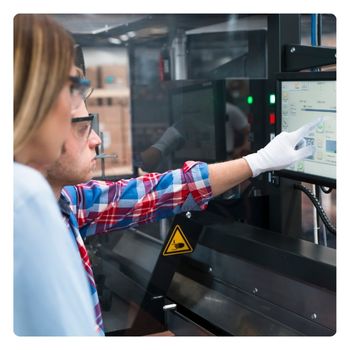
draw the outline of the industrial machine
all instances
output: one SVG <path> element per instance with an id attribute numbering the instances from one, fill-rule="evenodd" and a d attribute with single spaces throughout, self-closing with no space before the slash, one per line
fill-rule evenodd
<path id="1" fill-rule="evenodd" d="M 292 131 L 316 117 L 324 117 L 322 124 L 306 141 L 318 148 L 315 156 L 284 171 L 268 173 L 246 182 L 211 201 L 205 212 L 188 212 L 160 222 L 90 238 L 87 242 L 96 277 L 107 335 L 144 335 L 167 331 L 178 335 L 333 335 L 336 331 L 336 230 L 323 207 L 322 198 L 336 193 L 336 103 L 335 46 L 322 47 L 321 38 L 335 36 L 335 17 L 330 15 L 208 15 L 179 15 L 115 15 L 116 24 L 91 32 L 75 31 L 74 36 L 85 52 L 119 44 L 128 54 L 133 167 L 131 176 L 137 176 L 144 171 L 163 171 L 181 166 L 188 158 L 210 162 L 222 161 L 256 151 L 281 131 Z M 176 127 L 182 137 L 165 157 L 147 167 L 139 155 L 157 140 L 170 126 Z M 305 229 L 305 220 L 310 217 L 314 227 Z M 64 22 L 65 15 L 56 15 L 57 19 Z M 127 176 L 123 174 L 107 178 L 116 179 Z M 335 201 L 331 199 L 331 207 L 335 212 Z"/>

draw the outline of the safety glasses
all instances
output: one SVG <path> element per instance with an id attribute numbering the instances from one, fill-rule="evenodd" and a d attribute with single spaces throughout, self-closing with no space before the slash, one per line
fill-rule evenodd
<path id="1" fill-rule="evenodd" d="M 84 116 L 80 117 L 72 118 L 71 123 L 72 121 L 72 127 L 73 133 L 77 139 L 81 140 L 82 142 L 87 141 L 91 133 L 93 125 L 94 118 L 94 114 L 89 114 L 88 116 Z"/>

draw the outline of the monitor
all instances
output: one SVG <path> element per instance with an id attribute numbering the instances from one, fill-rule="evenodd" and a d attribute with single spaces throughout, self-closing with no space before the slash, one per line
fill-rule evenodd
<path id="1" fill-rule="evenodd" d="M 226 154 L 225 129 L 225 81 L 206 81 L 204 82 L 197 82 L 171 90 L 169 95 L 171 125 L 175 126 L 183 136 L 183 141 L 173 153 L 172 158 L 172 166 L 181 166 L 184 161 L 189 160 L 198 160 L 210 163 L 225 160 Z"/>
<path id="2" fill-rule="evenodd" d="M 299 72 L 297 73 L 282 73 L 277 76 L 277 132 L 285 131 L 290 132 L 295 130 L 307 123 L 320 117 L 323 117 L 323 121 L 315 130 L 305 137 L 306 143 L 314 145 L 316 148 L 315 154 L 304 160 L 297 162 L 285 170 L 279 172 L 279 175 L 293 178 L 298 180 L 336 188 L 336 76 L 335 72 Z"/>

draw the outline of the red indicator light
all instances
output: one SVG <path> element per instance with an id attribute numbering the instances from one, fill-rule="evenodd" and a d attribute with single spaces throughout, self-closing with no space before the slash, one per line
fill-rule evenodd
<path id="1" fill-rule="evenodd" d="M 276 116 L 274 112 L 271 112 L 269 115 L 269 122 L 272 126 L 273 125 L 276 123 Z"/>

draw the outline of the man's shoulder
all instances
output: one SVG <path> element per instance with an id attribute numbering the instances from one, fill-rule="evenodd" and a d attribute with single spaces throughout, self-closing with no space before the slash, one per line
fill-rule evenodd
<path id="1" fill-rule="evenodd" d="M 93 190 L 97 190 L 97 191 L 103 188 L 107 188 L 110 186 L 116 185 L 120 182 L 118 181 L 107 181 L 93 180 L 89 180 L 89 181 L 82 183 L 81 183 L 74 185 L 67 185 L 63 187 L 61 191 L 61 195 L 68 196 L 66 195 L 70 196 L 74 193 L 87 191 L 89 192 Z"/>
<path id="2" fill-rule="evenodd" d="M 87 182 L 74 185 L 68 185 L 63 187 L 61 191 L 61 195 L 60 197 L 62 198 L 71 205 L 75 205 L 78 200 L 78 196 L 83 197 L 85 197 L 86 193 L 88 193 L 90 197 L 92 189 L 94 191 L 100 191 L 100 187 L 106 186 L 106 182 L 93 180 L 91 180 Z"/>

